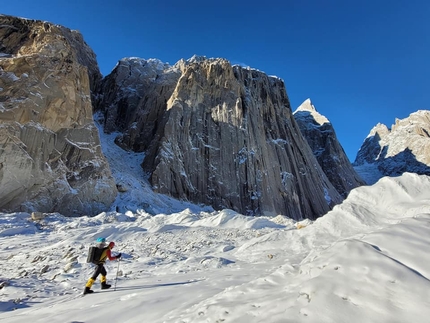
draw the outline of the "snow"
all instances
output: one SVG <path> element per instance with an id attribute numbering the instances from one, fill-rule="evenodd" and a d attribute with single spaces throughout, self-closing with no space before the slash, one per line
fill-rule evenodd
<path id="1" fill-rule="evenodd" d="M 162 71 L 167 68 L 172 67 L 167 63 L 163 63 L 161 60 L 152 58 L 146 60 L 142 58 L 136 57 L 126 57 L 120 60 L 128 63 L 129 62 L 133 64 L 138 64 L 143 67 L 147 64 L 149 64 L 149 65 L 157 70 Z"/>
<path id="2" fill-rule="evenodd" d="M 101 132 L 102 149 L 111 165 L 114 178 L 127 190 L 119 194 L 111 210 L 92 217 L 69 218 L 57 213 L 47 214 L 43 220 L 32 220 L 28 213 L 0 214 L 0 322 L 133 322 L 371 322 L 427 322 L 430 315 L 430 252 L 430 177 L 408 173 L 392 178 L 384 177 L 371 186 L 365 186 L 352 190 L 347 199 L 318 220 L 296 222 L 281 215 L 274 217 L 248 217 L 230 210 L 214 211 L 209 208 L 175 200 L 153 193 L 139 165 L 145 155 L 123 151 L 112 143 L 116 134 L 105 135 Z M 108 282 L 114 286 L 109 290 L 101 290 L 97 281 L 93 287 L 95 294 L 81 296 L 86 280 L 92 275 L 93 265 L 86 263 L 88 247 L 100 236 L 117 243 L 113 251 L 123 253 L 122 261 L 107 261 Z"/>
<path id="3" fill-rule="evenodd" d="M 284 145 L 288 144 L 288 141 L 284 140 L 286 139 L 276 138 L 278 139 L 267 140 L 268 143 L 273 143 L 280 146 L 284 146 Z"/>
<path id="4" fill-rule="evenodd" d="M 199 211 L 203 208 L 192 204 L 175 200 L 166 196 L 154 193 L 147 179 L 147 174 L 145 174 L 140 166 L 144 158 L 145 154 L 122 150 L 121 148 L 114 144 L 114 140 L 120 133 L 105 134 L 100 123 L 102 116 L 96 113 L 95 120 L 100 136 L 102 150 L 108 161 L 111 168 L 113 177 L 115 178 L 116 182 L 125 192 L 119 193 L 112 207 L 111 211 L 117 210 L 124 213 L 128 211 L 135 213 L 143 212 L 152 214 L 161 213 L 172 213 L 181 211 L 188 208 L 194 211 Z M 207 206 L 204 210 L 211 210 Z"/>
<path id="5" fill-rule="evenodd" d="M 324 116 L 319 113 L 318 113 L 316 109 L 309 98 L 308 98 L 295 110 L 293 114 L 296 119 L 299 118 L 304 120 L 303 124 L 306 124 L 307 127 L 311 129 L 312 128 L 318 128 L 323 125 L 327 123 L 330 123 L 328 119 Z M 309 117 L 313 117 L 311 118 L 320 126 L 318 126 L 312 122 L 308 122 Z"/>

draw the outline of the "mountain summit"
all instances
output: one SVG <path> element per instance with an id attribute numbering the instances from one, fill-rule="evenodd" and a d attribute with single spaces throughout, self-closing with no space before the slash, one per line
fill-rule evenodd
<path id="1" fill-rule="evenodd" d="M 390 130 L 385 124 L 378 124 L 372 129 L 359 150 L 353 165 L 358 169 L 359 166 L 372 165 L 379 170 L 382 176 L 396 176 L 406 172 L 413 172 L 419 174 L 430 175 L 430 111 L 426 110 L 420 110 L 411 114 L 407 118 L 401 119 L 396 119 Z"/>
<path id="2" fill-rule="evenodd" d="M 310 99 L 307 99 L 297 108 L 293 115 L 302 133 L 313 152 L 319 164 L 330 181 L 342 196 L 346 197 L 352 189 L 362 185 L 365 183 L 356 172 L 352 166 L 337 138 L 334 128 L 326 117 L 320 114 L 312 103 Z"/>

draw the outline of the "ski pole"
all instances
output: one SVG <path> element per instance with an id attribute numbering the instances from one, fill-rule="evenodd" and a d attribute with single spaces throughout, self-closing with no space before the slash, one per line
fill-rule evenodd
<path id="1" fill-rule="evenodd" d="M 116 291 L 116 287 L 118 275 L 120 262 L 121 258 L 119 258 L 118 261 L 118 263 L 116 275 L 114 289 L 114 291 Z"/>

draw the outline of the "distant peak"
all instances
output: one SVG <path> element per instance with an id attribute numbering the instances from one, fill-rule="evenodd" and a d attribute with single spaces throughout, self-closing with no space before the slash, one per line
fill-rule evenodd
<path id="1" fill-rule="evenodd" d="M 386 125 L 381 123 L 379 123 L 373 127 L 367 137 L 367 138 L 375 136 L 377 134 L 380 136 L 378 137 L 383 137 L 387 135 L 390 131 Z"/>
<path id="2" fill-rule="evenodd" d="M 297 109 L 297 110 L 306 111 L 316 111 L 316 109 L 312 103 L 310 98 L 307 98 Z"/>
<path id="3" fill-rule="evenodd" d="M 310 99 L 308 98 L 298 107 L 294 113 L 295 114 L 299 112 L 310 112 L 315 121 L 321 125 L 325 124 L 326 123 L 330 123 L 328 119 L 324 116 L 317 112 L 316 108 L 315 107 L 312 103 Z"/>
<path id="4" fill-rule="evenodd" d="M 205 61 L 207 58 L 206 56 L 198 55 L 194 55 L 189 59 L 186 61 L 191 62 L 193 63 Z"/>

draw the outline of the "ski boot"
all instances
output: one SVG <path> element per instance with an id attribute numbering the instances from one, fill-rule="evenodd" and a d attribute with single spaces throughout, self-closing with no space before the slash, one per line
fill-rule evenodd
<path id="1" fill-rule="evenodd" d="M 112 286 L 111 285 L 106 283 L 107 282 L 102 282 L 101 284 L 101 288 L 102 290 L 107 289 L 108 289 Z"/>
<path id="2" fill-rule="evenodd" d="M 95 292 L 89 288 L 91 287 L 85 287 L 84 290 L 83 295 L 89 294 Z"/>

